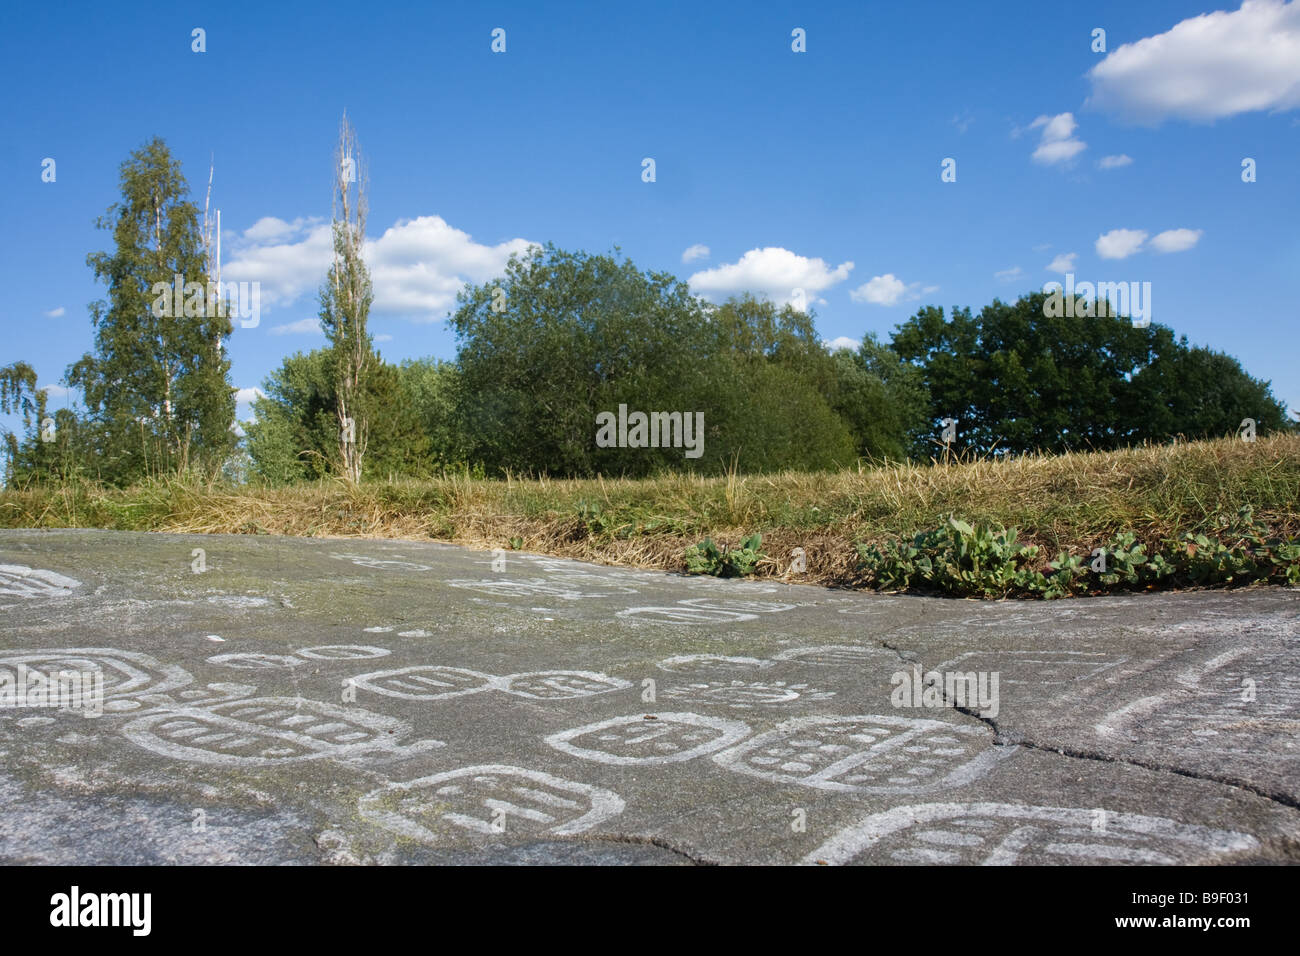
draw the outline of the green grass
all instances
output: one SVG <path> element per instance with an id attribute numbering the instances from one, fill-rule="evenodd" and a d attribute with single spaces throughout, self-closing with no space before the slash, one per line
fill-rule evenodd
<path id="1" fill-rule="evenodd" d="M 823 584 L 864 584 L 860 550 L 942 527 L 952 516 L 974 525 L 1017 528 L 1019 542 L 1042 549 L 1045 561 L 1063 551 L 1083 555 L 1128 532 L 1153 555 L 1165 541 L 1213 531 L 1245 505 L 1273 536 L 1300 536 L 1300 436 L 1274 436 L 1250 443 L 1235 439 L 1145 447 L 1113 452 L 879 467 L 828 474 L 788 473 L 710 478 L 682 475 L 640 480 L 471 479 L 462 477 L 349 485 L 334 481 L 278 488 L 170 480 L 113 490 L 87 483 L 0 491 L 0 527 L 90 527 L 144 531 L 380 537 L 447 540 L 482 548 L 512 547 L 631 566 L 686 570 L 686 549 L 706 538 L 733 548 L 747 535 L 761 533 L 763 553 L 754 573 Z M 790 576 L 790 554 L 795 547 L 806 551 L 807 572 Z"/>

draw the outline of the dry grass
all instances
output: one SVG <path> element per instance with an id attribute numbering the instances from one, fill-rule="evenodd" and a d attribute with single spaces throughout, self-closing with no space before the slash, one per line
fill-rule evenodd
<path id="1" fill-rule="evenodd" d="M 1247 504 L 1280 535 L 1300 535 L 1300 436 L 1275 436 L 1248 443 L 1235 439 L 1145 447 L 1113 452 L 918 465 L 904 464 L 830 474 L 789 473 L 709 478 L 681 475 L 641 480 L 468 479 L 463 477 L 350 486 L 338 481 L 278 488 L 169 481 L 113 490 L 86 484 L 0 492 L 0 527 L 90 527 L 192 533 L 236 533 L 447 540 L 478 548 L 509 548 L 513 538 L 526 550 L 639 567 L 681 570 L 684 547 L 706 536 L 731 544 L 748 532 L 761 531 L 768 559 L 759 569 L 766 576 L 784 575 L 792 548 L 805 548 L 809 567 L 797 580 L 846 585 L 856 580 L 856 543 L 908 535 L 937 526 L 949 515 L 1019 527 L 1022 539 L 1053 553 L 1062 549 L 1085 552 L 1117 531 L 1129 531 L 1150 544 L 1210 525 L 1217 516 Z"/>

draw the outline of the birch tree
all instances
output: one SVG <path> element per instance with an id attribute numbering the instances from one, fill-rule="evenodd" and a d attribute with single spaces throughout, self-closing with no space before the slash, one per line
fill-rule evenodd
<path id="1" fill-rule="evenodd" d="M 366 401 L 367 379 L 377 362 L 366 326 L 373 295 L 369 272 L 363 260 L 367 206 L 367 181 L 356 134 L 344 113 L 334 162 L 332 215 L 333 261 L 321 294 L 320 323 L 330 345 L 335 390 L 340 472 L 351 482 L 359 482 L 369 439 L 370 410 Z"/>
<path id="2" fill-rule="evenodd" d="M 90 430 L 97 435 L 95 472 L 113 481 L 129 481 L 145 474 L 181 471 L 192 465 L 207 469 L 219 468 L 233 444 L 234 397 L 223 343 L 231 333 L 230 319 L 216 305 L 208 279 L 199 216 L 180 166 L 159 138 L 133 152 L 121 168 L 122 197 L 96 225 L 113 232 L 115 250 L 88 255 L 87 263 L 108 288 L 108 299 L 90 304 L 95 334 L 94 350 L 68 369 L 69 384 L 82 388 Z"/>

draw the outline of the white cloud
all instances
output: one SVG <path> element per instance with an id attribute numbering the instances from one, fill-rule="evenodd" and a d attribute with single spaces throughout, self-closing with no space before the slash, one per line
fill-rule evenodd
<path id="1" fill-rule="evenodd" d="M 1068 254 L 1059 254 L 1047 265 L 1047 271 L 1064 274 L 1073 271 L 1077 253 L 1070 253 Z"/>
<path id="2" fill-rule="evenodd" d="M 935 287 L 929 287 L 919 292 L 921 284 L 917 282 L 906 284 L 900 279 L 892 274 L 887 274 L 874 277 L 866 283 L 850 291 L 851 300 L 884 306 L 892 306 L 904 301 L 910 301 L 919 298 L 922 292 L 934 291 Z"/>
<path id="3" fill-rule="evenodd" d="M 65 314 L 66 310 L 64 307 L 60 306 L 44 312 L 43 315 L 48 318 L 57 318 L 61 317 Z"/>
<path id="4" fill-rule="evenodd" d="M 300 217 L 290 222 L 274 217 L 269 216 L 259 219 L 238 238 L 251 243 L 269 244 L 281 240 L 290 239 L 324 220 L 319 217 Z"/>
<path id="5" fill-rule="evenodd" d="M 1102 235 L 1096 240 L 1095 249 L 1098 255 L 1104 259 L 1123 259 L 1139 251 L 1148 236 L 1146 232 L 1141 230 L 1115 229 Z"/>
<path id="6" fill-rule="evenodd" d="M 1041 115 L 1030 124 L 1030 129 L 1043 127 L 1039 144 L 1032 155 L 1033 161 L 1046 165 L 1050 165 L 1068 161 L 1086 148 L 1086 143 L 1073 137 L 1077 124 L 1072 113 L 1068 112 L 1051 116 Z"/>
<path id="7" fill-rule="evenodd" d="M 687 263 L 696 259 L 708 258 L 711 254 L 708 246 L 701 244 L 694 244 L 687 248 L 682 254 L 681 259 L 682 263 Z"/>
<path id="8" fill-rule="evenodd" d="M 502 274 L 511 253 L 523 254 L 532 243 L 516 238 L 490 246 L 474 242 L 470 234 L 452 227 L 437 215 L 399 221 L 377 238 L 367 241 L 362 252 L 371 274 L 375 298 L 372 308 L 374 313 L 401 314 L 419 321 L 436 321 L 454 305 L 456 295 L 467 282 L 480 283 Z M 262 308 L 271 309 L 292 305 L 307 293 L 313 297 L 327 274 L 332 256 L 331 226 L 318 218 L 299 218 L 290 222 L 266 216 L 232 241 L 233 257 L 222 266 L 223 281 L 260 281 Z"/>
<path id="9" fill-rule="evenodd" d="M 848 349 L 853 351 L 857 351 L 861 344 L 860 340 L 845 336 L 839 336 L 834 339 L 822 342 L 829 351 L 834 352 L 843 349 Z"/>
<path id="10" fill-rule="evenodd" d="M 1275 0 L 1246 0 L 1237 12 L 1217 11 L 1183 20 L 1164 33 L 1120 46 L 1088 72 L 1093 85 L 1088 104 L 1143 122 L 1155 123 L 1170 117 L 1206 121 L 1260 110 L 1287 110 L 1300 106 L 1300 3 Z"/>
<path id="11" fill-rule="evenodd" d="M 374 342 L 379 343 L 388 342 L 393 340 L 393 335 L 384 333 L 386 334 L 379 334 L 372 337 Z"/>
<path id="12" fill-rule="evenodd" d="M 1203 230 L 1196 230 L 1181 228 L 1162 232 L 1154 236 L 1151 240 L 1151 245 L 1158 253 L 1170 253 L 1184 251 L 1195 246 L 1203 234 Z"/>
<path id="13" fill-rule="evenodd" d="M 318 318 L 305 318 L 294 322 L 272 327 L 269 332 L 274 335 L 295 334 L 323 334 Z"/>
<path id="14" fill-rule="evenodd" d="M 56 384 L 49 384 L 47 385 L 38 387 L 37 391 L 44 391 L 49 399 L 54 399 L 63 398 L 69 395 L 70 390 L 66 387 Z"/>
<path id="15" fill-rule="evenodd" d="M 419 321 L 434 321 L 443 317 L 454 306 L 456 295 L 467 282 L 482 283 L 504 274 L 506 262 L 512 254 L 524 255 L 535 244 L 518 237 L 490 246 L 474 242 L 468 233 L 454 228 L 437 216 L 425 216 L 410 220 L 400 220 L 378 239 L 366 244 L 365 257 L 371 271 L 375 292 L 374 312 L 407 314 Z"/>
<path id="16" fill-rule="evenodd" d="M 846 279 L 855 265 L 851 260 L 832 268 L 823 259 L 804 257 L 778 246 L 749 250 L 736 262 L 695 273 L 687 280 L 693 291 L 707 298 L 720 297 L 746 292 L 765 295 L 779 306 L 796 303 L 796 290 L 802 290 L 806 303 L 823 302 L 816 294 Z"/>
<path id="17" fill-rule="evenodd" d="M 1011 281 L 1020 277 L 1024 273 L 1020 266 L 1016 265 L 1009 269 L 996 272 L 993 276 L 1001 281 Z"/>
<path id="18" fill-rule="evenodd" d="M 223 249 L 222 281 L 260 282 L 260 307 L 265 310 L 291 305 L 306 293 L 314 294 L 324 279 L 332 257 L 332 243 L 329 224 L 317 218 L 297 219 L 290 223 L 267 216 L 243 233 L 235 233 L 230 241 L 222 240 L 232 253 L 227 259 Z"/>
<path id="19" fill-rule="evenodd" d="M 1099 168 L 1105 170 L 1123 167 L 1132 164 L 1133 160 L 1126 154 L 1117 154 L 1103 157 L 1098 163 Z"/>
<path id="20" fill-rule="evenodd" d="M 236 390 L 236 400 L 237 404 L 241 404 L 250 403 L 256 399 L 265 397 L 265 393 L 259 387 L 252 387 L 250 388 L 241 388 Z"/>

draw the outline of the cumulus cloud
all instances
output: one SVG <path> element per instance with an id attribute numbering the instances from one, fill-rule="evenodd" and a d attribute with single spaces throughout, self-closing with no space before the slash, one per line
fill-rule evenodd
<path id="1" fill-rule="evenodd" d="M 261 309 L 268 310 L 290 306 L 306 293 L 314 294 L 324 279 L 332 258 L 330 224 L 318 218 L 297 219 L 290 223 L 271 217 L 264 217 L 243 233 L 235 233 L 228 241 L 223 233 L 222 281 L 231 282 L 258 282 L 260 286 Z"/>
<path id="2" fill-rule="evenodd" d="M 236 390 L 236 400 L 237 404 L 244 404 L 253 402 L 256 398 L 264 398 L 265 394 L 259 387 L 252 387 L 250 388 L 240 388 Z"/>
<path id="3" fill-rule="evenodd" d="M 860 340 L 845 336 L 840 336 L 828 341 L 824 340 L 823 344 L 829 351 L 834 352 L 843 349 L 848 349 L 852 351 L 857 351 L 861 344 Z"/>
<path id="4" fill-rule="evenodd" d="M 1068 254 L 1058 254 L 1047 266 L 1048 271 L 1064 274 L 1073 271 L 1077 253 L 1070 253 Z"/>
<path id="5" fill-rule="evenodd" d="M 67 397 L 70 392 L 69 388 L 56 384 L 48 384 L 43 386 L 39 386 L 37 391 L 44 391 L 49 399 L 55 399 Z"/>
<path id="6" fill-rule="evenodd" d="M 1141 230 L 1115 229 L 1103 234 L 1096 240 L 1095 249 L 1099 257 L 1106 259 L 1123 259 L 1139 251 L 1147 238 L 1148 233 Z"/>
<path id="7" fill-rule="evenodd" d="M 66 311 L 64 307 L 60 306 L 44 312 L 43 315 L 48 318 L 57 318 L 63 316 Z"/>
<path id="8" fill-rule="evenodd" d="M 855 265 L 851 260 L 832 268 L 823 259 L 804 257 L 779 246 L 749 250 L 736 262 L 695 273 L 687 281 L 694 292 L 708 299 L 747 292 L 765 295 L 779 306 L 793 304 L 798 307 L 801 300 L 797 292 L 802 291 L 804 303 L 824 302 L 817 294 L 846 279 Z"/>
<path id="9" fill-rule="evenodd" d="M 393 340 L 393 335 L 384 333 L 386 334 L 379 334 L 372 337 L 374 342 L 379 343 L 389 342 Z"/>
<path id="10" fill-rule="evenodd" d="M 699 244 L 693 244 L 682 253 L 681 259 L 682 263 L 687 263 L 697 259 L 708 258 L 710 254 L 710 249 L 707 245 Z"/>
<path id="11" fill-rule="evenodd" d="M 901 302 L 915 300 L 924 292 L 935 291 L 933 286 L 920 291 L 921 283 L 915 282 L 909 284 L 892 274 L 888 273 L 874 278 L 850 292 L 851 300 L 889 307 Z"/>
<path id="12" fill-rule="evenodd" d="M 1283 3 L 1278 0 L 1246 0 L 1238 11 L 1217 11 L 1183 20 L 1164 33 L 1120 46 L 1088 72 L 1093 87 L 1088 104 L 1148 124 L 1170 118 L 1207 121 L 1255 111 L 1293 109 L 1300 105 L 1300 2 Z"/>
<path id="13" fill-rule="evenodd" d="M 993 276 L 1000 281 L 1012 281 L 1020 277 L 1024 273 L 1020 266 L 1016 265 L 1009 269 L 998 271 Z"/>
<path id="14" fill-rule="evenodd" d="M 300 217 L 290 222 L 271 216 L 261 218 L 238 237 L 244 241 L 267 244 L 290 239 L 306 230 L 324 221 L 321 217 Z"/>
<path id="15" fill-rule="evenodd" d="M 270 333 L 274 335 L 297 334 L 323 334 L 319 321 L 315 318 L 305 318 L 294 322 L 275 326 L 270 329 Z"/>
<path id="16" fill-rule="evenodd" d="M 482 283 L 504 274 L 506 262 L 512 254 L 523 256 L 534 243 L 518 238 L 491 245 L 476 243 L 469 234 L 451 226 L 437 215 L 399 221 L 378 239 L 366 244 L 365 257 L 371 271 L 375 292 L 374 312 L 404 314 L 421 321 L 433 321 L 443 317 L 454 305 L 456 295 L 467 282 Z"/>
<path id="17" fill-rule="evenodd" d="M 1162 232 L 1154 236 L 1151 240 L 1151 245 L 1157 252 L 1168 253 L 1184 251 L 1195 246 L 1203 234 L 1203 230 L 1196 230 L 1181 228 Z"/>
<path id="18" fill-rule="evenodd" d="M 1039 144 L 1032 155 L 1033 161 L 1045 165 L 1052 165 L 1068 161 L 1086 148 L 1086 144 L 1073 136 L 1077 124 L 1072 113 L 1068 112 L 1053 116 L 1041 115 L 1030 124 L 1030 129 L 1042 128 Z"/>
<path id="19" fill-rule="evenodd" d="M 1123 167 L 1129 165 L 1134 161 L 1126 154 L 1117 154 L 1103 157 L 1098 163 L 1099 168 L 1105 170 Z"/>
<path id="20" fill-rule="evenodd" d="M 436 215 L 398 221 L 377 238 L 365 241 L 362 254 L 370 271 L 374 290 L 373 313 L 404 315 L 418 321 L 436 321 L 454 305 L 456 295 L 467 282 L 482 283 L 502 273 L 510 254 L 524 254 L 533 243 L 515 238 L 493 245 L 480 244 Z M 261 304 L 265 309 L 285 308 L 309 293 L 313 298 L 327 273 L 332 257 L 331 224 L 318 218 L 298 218 L 291 222 L 266 216 L 233 238 L 233 257 L 222 265 L 222 278 L 226 281 L 258 281 L 261 285 Z"/>

